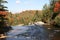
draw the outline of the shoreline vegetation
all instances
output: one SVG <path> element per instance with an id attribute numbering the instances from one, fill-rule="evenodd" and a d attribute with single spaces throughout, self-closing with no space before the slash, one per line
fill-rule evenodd
<path id="1" fill-rule="evenodd" d="M 60 20 L 59 16 L 60 18 L 59 14 L 54 20 L 50 21 L 51 19 L 50 18 L 46 16 L 47 19 L 46 20 L 44 16 L 43 18 L 43 13 L 41 11 L 37 12 L 35 12 L 39 10 L 34 10 L 36 11 L 32 10 L 27 11 L 29 10 L 26 11 L 21 12 L 23 13 L 19 13 L 15 14 L 9 13 L 9 17 L 8 15 L 9 19 L 9 25 L 13 25 L 12 26 L 21 24 L 24 25 L 22 24 L 27 25 L 29 25 L 29 23 L 33 23 L 36 22 L 41 21 L 45 23 L 47 24 L 45 25 L 49 24 L 47 25 L 57 25 L 55 26 L 60 25 L 59 18 Z M 46 15 L 49 13 L 45 14 Z M 31 14 L 31 12 L 32 12 L 32 13 Z"/>
<path id="2" fill-rule="evenodd" d="M 56 31 L 60 31 L 60 28 L 55 28 L 51 27 L 50 24 L 45 23 L 40 21 L 41 22 L 36 22 L 32 25 L 37 25 L 46 27 L 48 30 L 52 30 L 50 29 L 54 30 L 55 29 Z M 4 34 L 0 34 L 0 38 L 5 38 L 10 37 L 12 36 L 7 36 Z M 19 26 L 24 26 L 22 24 L 20 25 L 16 25 Z M 29 26 L 28 24 L 27 26 Z"/>
<path id="3" fill-rule="evenodd" d="M 7 1 L 1 0 L 0 3 L 0 34 L 3 34 L 4 33 L 8 31 L 9 30 L 10 30 L 12 24 L 12 26 L 17 25 L 19 24 L 28 25 L 30 24 L 31 25 L 30 23 L 35 24 L 35 22 L 38 22 L 38 23 L 36 23 L 40 25 L 41 23 L 41 25 L 48 27 L 55 28 L 60 28 L 60 0 L 56 1 L 57 0 L 51 0 L 50 3 L 51 4 L 46 4 L 44 5 L 42 10 L 27 10 L 20 13 L 15 13 L 14 15 L 11 11 L 10 13 L 6 8 L 8 7 L 4 6 L 3 2 L 4 3 L 9 3 Z M 7 24 L 10 25 L 10 26 L 7 26 Z M 39 21 L 41 21 L 40 24 Z M 19 26 L 20 26 L 21 25 L 19 25 Z M 3 35 L 1 35 L 1 36 L 2 36 Z"/>

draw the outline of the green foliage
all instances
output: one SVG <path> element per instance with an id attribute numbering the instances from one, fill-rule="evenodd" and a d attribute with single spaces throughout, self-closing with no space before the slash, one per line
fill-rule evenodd
<path id="1" fill-rule="evenodd" d="M 12 25 L 16 25 L 21 24 L 28 25 L 29 23 L 33 23 L 38 21 L 42 21 L 47 23 L 51 23 L 49 22 L 53 23 L 52 22 L 50 21 L 55 20 L 55 21 L 58 25 L 60 21 L 59 22 L 60 19 L 58 18 L 55 19 L 55 17 L 57 17 L 60 12 L 59 10 L 59 13 L 56 13 L 54 12 L 55 4 L 58 0 L 49 0 L 50 2 L 51 3 L 47 5 L 46 3 L 43 7 L 43 10 L 27 10 L 20 13 L 15 14 L 9 13 L 9 17 L 8 15 L 9 20 L 9 24 Z M 6 8 L 4 5 L 3 9 L 5 7 Z"/>
<path id="2" fill-rule="evenodd" d="M 21 24 L 28 25 L 30 23 L 37 22 L 35 21 L 40 21 L 41 20 L 42 12 L 39 10 L 26 10 L 28 11 L 24 11 L 20 13 L 14 14 L 10 13 L 8 14 L 9 16 L 8 15 L 9 20 L 9 24 L 12 25 L 16 25 Z M 37 20 L 34 20 L 35 19 Z"/>
<path id="3" fill-rule="evenodd" d="M 42 21 L 45 22 L 49 23 L 51 19 L 51 15 L 49 7 L 46 3 L 43 7 L 42 13 L 43 13 L 42 17 Z"/>
<path id="4" fill-rule="evenodd" d="M 0 26 L 5 25 L 2 23 L 4 23 L 6 19 L 7 22 L 7 18 L 3 18 L 6 17 L 7 12 L 4 12 L 7 10 L 4 8 L 8 8 L 4 6 L 3 3 L 7 3 L 7 1 L 1 0 L 0 1 L 0 21 L 1 19 L 0 23 L 3 25 Z"/>
<path id="5" fill-rule="evenodd" d="M 56 9 L 56 8 L 58 5 L 58 3 L 56 7 L 56 2 L 59 2 L 59 0 L 50 0 L 50 12 L 52 15 L 51 20 L 54 20 L 56 16 L 60 13 L 60 10 L 58 14 L 58 12 L 54 12 L 54 9 L 56 11 L 60 8 Z"/>
<path id="6" fill-rule="evenodd" d="M 8 16 L 7 18 L 8 14 L 6 13 L 8 13 L 6 8 L 8 7 L 4 6 L 5 2 L 6 3 L 8 2 L 4 0 L 0 0 L 0 34 L 2 34 L 8 31 L 9 31 L 9 27 L 7 27 L 8 25 Z"/>
<path id="7" fill-rule="evenodd" d="M 37 9 L 32 20 L 34 22 L 41 21 L 41 16 L 42 16 L 38 11 Z"/>
<path id="8" fill-rule="evenodd" d="M 7 3 L 9 2 L 2 0 L 0 0 L 0 11 L 8 11 L 4 8 L 8 8 L 5 6 L 1 4 Z"/>
<path id="9" fill-rule="evenodd" d="M 59 8 L 59 12 L 53 12 L 58 10 L 55 10 L 53 9 L 56 7 L 59 7 L 60 8 L 59 5 L 60 5 L 60 4 L 56 4 L 55 3 L 60 1 L 56 0 L 50 0 L 50 5 L 49 6 L 45 4 L 43 7 L 42 13 L 43 11 L 42 21 L 48 23 L 52 24 L 51 23 L 54 25 L 60 25 L 60 20 L 59 22 L 60 18 L 59 19 L 60 15 L 59 17 L 57 17 L 59 14 L 60 13 Z M 58 6 L 56 6 L 56 5 L 57 5 Z M 55 23 L 54 24 L 54 22 L 55 22 Z"/>
<path id="10" fill-rule="evenodd" d="M 60 26 L 60 16 L 57 16 L 55 19 L 56 24 Z"/>

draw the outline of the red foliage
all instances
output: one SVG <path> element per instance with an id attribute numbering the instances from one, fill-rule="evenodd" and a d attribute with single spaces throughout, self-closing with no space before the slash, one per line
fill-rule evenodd
<path id="1" fill-rule="evenodd" d="M 0 11 L 0 15 L 7 15 L 7 12 L 5 11 Z"/>
<path id="2" fill-rule="evenodd" d="M 60 10 L 60 3 L 58 2 L 55 3 L 54 12 L 59 12 Z"/>
<path id="3" fill-rule="evenodd" d="M 59 9 L 58 8 L 54 8 L 54 12 L 58 12 Z"/>
<path id="4" fill-rule="evenodd" d="M 56 8 L 59 8 L 60 7 L 60 3 L 58 2 L 56 2 L 55 5 Z"/>

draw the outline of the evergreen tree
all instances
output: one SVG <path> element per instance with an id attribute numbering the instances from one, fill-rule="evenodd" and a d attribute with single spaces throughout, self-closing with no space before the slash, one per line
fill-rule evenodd
<path id="1" fill-rule="evenodd" d="M 7 3 L 9 2 L 2 0 L 0 0 L 0 11 L 6 11 L 5 7 L 6 9 L 7 7 L 2 4 Z"/>
<path id="2" fill-rule="evenodd" d="M 39 11 L 37 9 L 32 20 L 34 22 L 32 23 L 39 21 L 41 21 L 41 15 L 39 15 Z"/>
<path id="3" fill-rule="evenodd" d="M 42 21 L 46 23 L 50 21 L 51 15 L 49 8 L 49 7 L 46 3 L 43 7 L 43 9 L 42 13 L 43 13 L 42 17 Z"/>
<path id="4" fill-rule="evenodd" d="M 8 19 L 7 16 L 7 12 L 6 8 L 8 7 L 4 6 L 5 5 L 3 4 L 8 2 L 4 0 L 0 0 L 0 33 L 2 33 L 6 31 L 5 28 L 6 25 L 7 27 L 7 23 Z"/>

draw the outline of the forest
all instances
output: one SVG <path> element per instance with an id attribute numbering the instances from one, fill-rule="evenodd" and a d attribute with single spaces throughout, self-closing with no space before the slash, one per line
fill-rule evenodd
<path id="1" fill-rule="evenodd" d="M 7 21 L 9 25 L 13 25 L 11 26 L 16 25 L 22 24 L 27 25 L 30 23 L 39 22 L 37 21 L 42 21 L 49 24 L 56 25 L 56 23 L 59 27 L 60 25 L 60 0 L 50 0 L 50 2 L 51 3 L 47 4 L 44 5 L 42 10 L 31 10 L 21 11 L 23 12 L 13 14 L 13 13 L 6 10 L 3 8 L 8 8 L 3 5 L 2 6 L 0 2 L 0 4 L 1 8 L 0 6 L 0 13 L 1 17 L 0 15 L 0 21 L 3 21 L 1 20 L 6 21 Z M 6 0 L 5 2 L 7 3 Z"/>
<path id="2" fill-rule="evenodd" d="M 8 17 L 10 26 L 11 25 L 16 25 L 21 24 L 28 25 L 30 23 L 39 22 L 37 21 L 42 21 L 49 24 L 57 26 L 60 26 L 60 0 L 50 0 L 50 4 L 46 4 L 44 5 L 42 10 L 31 10 L 21 11 L 23 12 L 12 14 L 14 13 L 10 12 L 8 14 L 9 16 Z"/>

